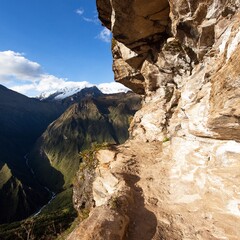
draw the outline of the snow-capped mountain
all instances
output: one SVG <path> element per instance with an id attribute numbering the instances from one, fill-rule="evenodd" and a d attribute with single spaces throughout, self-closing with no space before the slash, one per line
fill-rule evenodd
<path id="1" fill-rule="evenodd" d="M 106 94 L 112 94 L 116 93 L 125 92 L 125 93 L 132 90 L 130 90 L 130 89 L 119 83 L 115 82 L 110 82 L 112 83 L 103 83 L 95 86 L 103 93 Z"/>
<path id="2" fill-rule="evenodd" d="M 90 84 L 86 82 L 83 82 L 83 84 L 76 87 L 77 86 L 71 87 L 65 87 L 56 91 L 46 92 L 41 93 L 41 95 L 37 98 L 41 100 L 47 99 L 50 100 L 61 100 L 71 96 L 79 92 L 83 89 L 95 86 L 103 93 L 106 94 L 112 94 L 116 93 L 132 91 L 130 89 L 119 83 L 115 82 L 108 83 L 104 83 L 97 85 Z"/>
<path id="3" fill-rule="evenodd" d="M 77 88 L 65 88 L 61 90 L 60 91 L 55 93 L 56 94 L 54 98 L 56 100 L 60 100 L 73 95 L 85 88 L 87 87 L 80 88 L 80 87 Z"/>
<path id="4" fill-rule="evenodd" d="M 68 82 L 64 83 L 67 85 L 63 86 L 59 86 L 59 88 L 46 91 L 47 92 L 42 92 L 37 98 L 41 100 L 47 99 L 48 98 L 52 100 L 60 100 L 73 95 L 85 88 L 91 87 L 94 85 L 84 81 L 82 82 L 71 82 L 71 84 Z M 67 84 L 65 83 L 69 83 Z"/>

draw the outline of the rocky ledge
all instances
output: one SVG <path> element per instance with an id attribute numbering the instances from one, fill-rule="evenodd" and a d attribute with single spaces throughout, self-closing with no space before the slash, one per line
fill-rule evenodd
<path id="1" fill-rule="evenodd" d="M 100 151 L 98 156 L 99 164 L 96 170 L 92 189 L 93 203 L 89 217 L 82 222 L 68 239 L 164 239 L 168 240 L 193 239 L 230 239 L 235 240 L 240 239 L 240 90 L 240 0 L 168 0 L 133 1 L 97 0 L 100 20 L 113 32 L 112 48 L 115 79 L 140 94 L 144 95 L 143 107 L 136 114 L 131 124 L 130 130 L 131 138 L 126 144 L 107 153 Z"/>

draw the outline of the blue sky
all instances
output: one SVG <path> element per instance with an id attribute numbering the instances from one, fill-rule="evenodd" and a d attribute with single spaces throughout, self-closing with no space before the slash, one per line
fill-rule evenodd
<path id="1" fill-rule="evenodd" d="M 21 92 L 27 95 L 36 95 L 43 89 L 37 85 L 44 79 L 46 86 L 51 80 L 58 85 L 65 86 L 63 82 L 71 82 L 86 81 L 95 84 L 113 81 L 111 48 L 110 43 L 110 33 L 105 29 L 101 25 L 97 18 L 97 13 L 95 4 L 95 0 L 0 0 L 0 83 L 8 87 Z M 49 88 L 53 88 L 53 84 L 49 84 Z M 59 85 L 57 79 L 60 79 Z"/>

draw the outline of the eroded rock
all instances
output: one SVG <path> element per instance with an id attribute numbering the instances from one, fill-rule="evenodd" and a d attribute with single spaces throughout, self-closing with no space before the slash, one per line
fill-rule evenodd
<path id="1" fill-rule="evenodd" d="M 95 179 L 95 190 L 101 189 L 101 194 L 94 195 L 101 206 L 107 206 L 112 197 L 129 199 L 124 204 L 124 214 L 130 218 L 124 239 L 141 239 L 137 232 L 137 225 L 142 227 L 142 239 L 227 239 L 236 240 L 240 239 L 240 176 L 239 169 L 240 145 L 239 141 L 240 129 L 239 115 L 240 103 L 239 83 L 240 75 L 239 59 L 240 53 L 240 2 L 236 0 L 202 0 L 192 1 L 188 0 L 164 1 L 157 0 L 145 1 L 108 1 L 107 6 L 111 8 L 105 11 L 100 0 L 98 0 L 100 18 L 113 33 L 113 67 L 115 74 L 115 79 L 140 94 L 144 94 L 143 107 L 135 115 L 130 127 L 131 141 L 121 147 L 121 154 L 107 160 L 107 168 L 100 167 L 103 174 Z M 145 217 L 151 224 L 143 228 L 141 220 Z M 142 210 L 137 212 L 134 206 Z"/>

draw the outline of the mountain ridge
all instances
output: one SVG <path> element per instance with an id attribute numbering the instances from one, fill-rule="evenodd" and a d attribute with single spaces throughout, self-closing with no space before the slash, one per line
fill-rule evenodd
<path id="1" fill-rule="evenodd" d="M 114 144 L 123 143 L 128 137 L 128 127 L 130 123 L 130 119 L 140 106 L 140 98 L 133 93 L 104 94 L 95 87 L 84 89 L 73 97 L 62 100 L 64 101 L 73 100 L 70 98 L 74 98 L 74 102 L 70 106 L 58 119 L 48 126 L 47 130 L 43 134 L 36 145 L 36 147 L 29 156 L 30 160 L 29 163 L 33 168 L 40 169 L 39 167 L 35 167 L 39 164 L 40 155 L 47 159 L 50 164 L 59 171 L 64 173 L 65 181 L 64 186 L 70 184 L 77 170 L 81 160 L 78 154 L 85 149 L 90 148 L 92 143 L 101 143 L 106 142 Z M 51 185 L 47 185 L 48 179 L 42 181 L 47 186 L 51 189 Z M 42 172 L 38 174 L 41 180 L 41 176 L 48 175 Z M 59 183 L 62 181 L 57 181 L 55 182 Z"/>
<path id="2" fill-rule="evenodd" d="M 28 170 L 24 156 L 29 152 L 34 143 L 48 125 L 48 124 L 54 120 L 63 112 L 65 107 L 54 103 L 45 103 L 33 98 L 29 98 L 25 96 L 0 85 L 0 109 L 1 113 L 0 118 L 0 151 L 1 161 L 3 165 L 0 170 L 3 184 L 0 190 L 0 205 L 1 213 L 0 222 L 19 220 L 26 217 L 38 209 L 49 197 L 46 191 L 36 180 Z M 22 208 L 17 207 L 20 202 L 24 203 Z M 6 165 L 10 172 L 6 176 Z"/>
<path id="3" fill-rule="evenodd" d="M 41 225 L 42 218 L 57 222 L 59 229 L 61 224 L 70 225 L 76 215 L 72 205 L 72 186 L 76 172 L 81 162 L 80 152 L 89 148 L 94 144 L 107 142 L 113 144 L 123 143 L 128 137 L 128 128 L 133 115 L 140 107 L 141 98 L 132 92 L 112 94 L 104 94 L 96 87 L 84 88 L 79 92 L 60 101 L 50 99 L 41 101 L 38 99 L 30 98 L 8 89 L 0 86 L 4 94 L 0 92 L 0 106 L 1 111 L 0 122 L 0 133 L 5 133 L 0 135 L 0 157 L 0 207 L 1 213 L 0 224 L 21 220 L 41 210 L 39 215 L 30 217 L 29 220 L 40 221 L 37 225 Z M 9 229 L 8 239 L 12 238 L 12 227 L 24 224 L 25 220 L 21 222 L 10 224 Z M 49 204 L 45 206 L 52 197 L 53 191 L 56 195 Z M 0 232 L 0 238 L 4 237 L 4 233 Z M 8 228 L 5 224 L 0 229 Z M 61 202 L 60 207 L 57 205 Z"/>
<path id="4" fill-rule="evenodd" d="M 99 89 L 103 94 L 112 94 L 116 93 L 125 92 L 131 91 L 131 90 L 120 84 L 116 83 L 105 83 L 97 85 L 88 84 L 90 85 L 85 85 L 81 87 L 66 87 L 57 91 L 53 93 L 41 93 L 40 96 L 36 97 L 37 99 L 44 100 L 54 100 L 59 101 L 72 96 L 76 94 L 84 89 L 90 88 L 94 87 Z"/>

